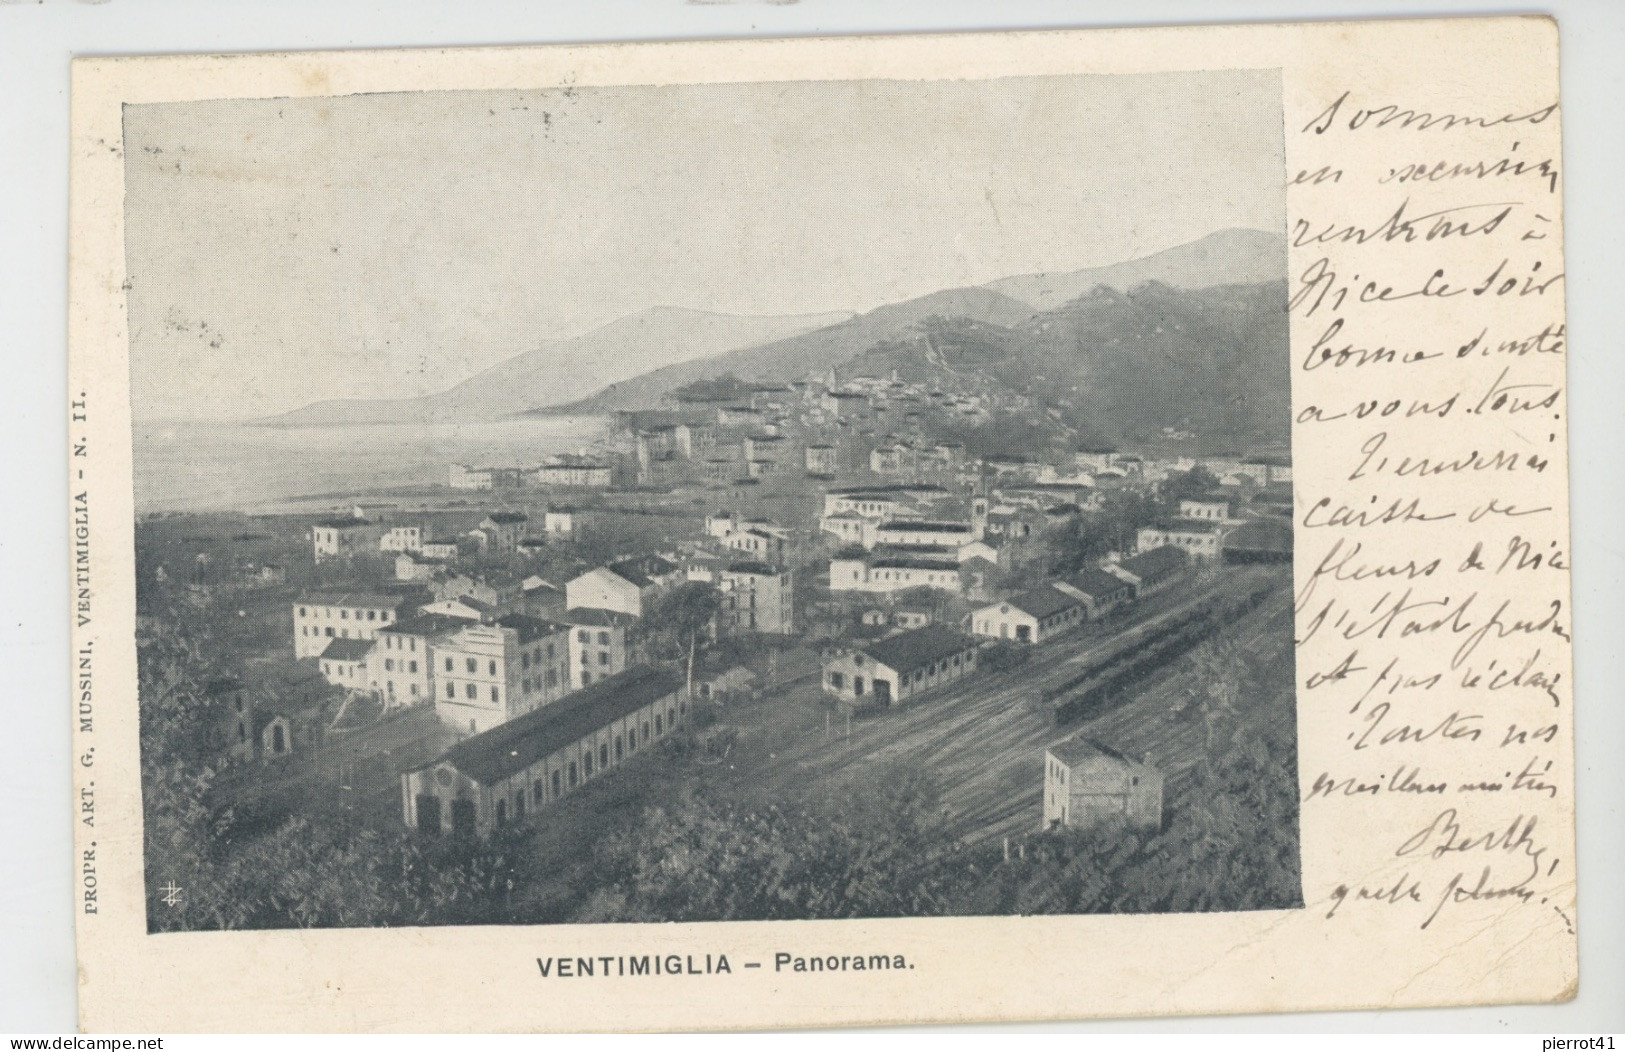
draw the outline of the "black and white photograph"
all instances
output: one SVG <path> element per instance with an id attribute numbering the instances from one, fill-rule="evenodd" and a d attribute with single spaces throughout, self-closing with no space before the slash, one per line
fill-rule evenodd
<path id="1" fill-rule="evenodd" d="M 1233 912 L 1301 909 L 1285 147 L 1280 73 L 1260 69 L 951 80 L 807 80 L 214 99 L 125 105 L 123 157 L 145 901 L 147 931 Z"/>

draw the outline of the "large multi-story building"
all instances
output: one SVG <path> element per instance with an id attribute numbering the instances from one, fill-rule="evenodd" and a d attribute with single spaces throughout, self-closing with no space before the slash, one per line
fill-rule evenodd
<path id="1" fill-rule="evenodd" d="M 1168 546 L 1183 550 L 1198 562 L 1215 562 L 1220 556 L 1225 531 L 1224 524 L 1205 518 L 1171 520 L 1140 529 L 1137 535 L 1137 551 L 1145 552 Z"/>
<path id="2" fill-rule="evenodd" d="M 463 619 L 429 613 L 418 613 L 395 622 L 379 631 L 373 649 L 368 655 L 367 687 L 394 704 L 416 705 L 430 702 L 434 696 L 433 646 L 466 627 L 469 622 Z"/>
<path id="3" fill-rule="evenodd" d="M 487 490 L 494 488 L 493 469 L 479 468 L 461 464 L 451 464 L 448 474 L 448 484 L 452 489 Z"/>
<path id="4" fill-rule="evenodd" d="M 571 690 L 568 673 L 568 626 L 512 613 L 489 623 L 469 623 L 438 640 L 432 647 L 435 709 L 446 724 L 471 733 L 480 733 L 555 700 Z"/>
<path id="5" fill-rule="evenodd" d="M 958 593 L 963 587 L 959 562 L 951 557 L 935 558 L 912 556 L 877 555 L 865 552 L 863 556 L 838 554 L 830 563 L 830 591 L 835 592 L 847 591 L 881 593 L 896 592 L 918 587 L 924 587 Z"/>
<path id="6" fill-rule="evenodd" d="M 576 488 L 609 488 L 613 479 L 613 467 L 606 462 L 582 457 L 561 457 L 554 462 L 543 465 L 534 470 L 533 477 L 537 485 Z"/>
<path id="7" fill-rule="evenodd" d="M 319 657 L 333 639 L 374 640 L 380 630 L 415 611 L 429 597 L 421 595 L 400 595 L 355 592 L 351 593 L 310 593 L 293 602 L 294 642 L 296 658 Z"/>
<path id="8" fill-rule="evenodd" d="M 560 619 L 570 626 L 568 645 L 569 676 L 574 687 L 585 687 L 621 672 L 634 663 L 631 635 L 637 619 L 619 611 L 597 608 L 575 608 L 565 612 Z"/>
<path id="9" fill-rule="evenodd" d="M 794 632 L 793 579 L 790 571 L 762 562 L 744 561 L 732 563 L 719 573 L 718 585 L 722 601 L 720 619 L 726 631 L 789 634 Z"/>
<path id="10" fill-rule="evenodd" d="M 979 522 L 952 522 L 921 520 L 896 520 L 878 523 L 864 533 L 864 547 L 873 548 L 879 546 L 939 546 L 953 548 L 981 539 L 983 531 Z"/>

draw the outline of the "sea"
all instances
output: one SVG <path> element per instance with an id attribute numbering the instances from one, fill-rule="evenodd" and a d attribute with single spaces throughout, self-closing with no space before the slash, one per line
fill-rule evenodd
<path id="1" fill-rule="evenodd" d="M 136 424 L 133 436 L 135 506 L 138 514 L 165 511 L 264 511 L 301 498 L 359 494 L 377 490 L 445 484 L 452 462 L 483 466 L 532 466 L 551 454 L 586 451 L 608 436 L 610 420 L 604 417 L 537 417 L 473 423 L 396 424 L 290 427 L 210 422 L 169 422 Z"/>

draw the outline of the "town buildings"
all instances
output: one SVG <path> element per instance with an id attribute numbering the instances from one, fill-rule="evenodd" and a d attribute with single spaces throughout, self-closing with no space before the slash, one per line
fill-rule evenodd
<path id="1" fill-rule="evenodd" d="M 812 443 L 805 446 L 804 463 L 806 473 L 818 475 L 833 475 L 840 469 L 839 451 L 836 445 L 821 443 Z"/>
<path id="2" fill-rule="evenodd" d="M 847 704 L 887 706 L 901 703 L 970 675 L 976 668 L 977 643 L 962 633 L 946 625 L 933 624 L 900 633 L 826 659 L 822 665 L 824 691 Z"/>
<path id="3" fill-rule="evenodd" d="M 319 657 L 319 667 L 328 682 L 340 687 L 361 690 L 368 689 L 368 658 L 375 645 L 374 639 L 337 638 L 329 641 Z"/>
<path id="4" fill-rule="evenodd" d="M 589 458 L 573 456 L 562 456 L 535 469 L 533 476 L 535 483 L 540 486 L 569 488 L 602 489 L 610 487 L 613 481 L 613 466 L 606 462 Z"/>
<path id="5" fill-rule="evenodd" d="M 660 556 L 649 556 L 624 559 L 583 573 L 566 584 L 567 607 L 603 609 L 627 614 L 635 618 L 646 616 L 655 598 L 683 579 L 682 568 Z"/>
<path id="6" fill-rule="evenodd" d="M 397 580 L 406 581 L 429 581 L 445 570 L 446 560 L 426 558 L 415 551 L 402 551 L 396 557 L 394 564 L 394 575 Z"/>
<path id="7" fill-rule="evenodd" d="M 413 525 L 397 525 L 389 528 L 381 537 L 379 543 L 379 550 L 383 552 L 418 552 L 421 548 L 423 539 L 421 526 Z"/>
<path id="8" fill-rule="evenodd" d="M 318 657 L 334 639 L 372 640 L 379 630 L 418 608 L 428 597 L 421 595 L 400 595 L 355 592 L 351 593 L 310 593 L 293 602 L 295 658 Z"/>
<path id="9" fill-rule="evenodd" d="M 843 552 L 831 559 L 829 566 L 830 591 L 837 592 L 894 593 L 921 586 L 958 594 L 963 588 L 960 563 L 950 555 L 895 555 L 877 549 L 873 552 Z"/>
<path id="10" fill-rule="evenodd" d="M 1151 765 L 1128 758 L 1090 738 L 1078 736 L 1049 747 L 1045 755 L 1042 828 L 1064 827 L 1086 829 L 1119 822 L 1140 829 L 1160 829 L 1162 824 L 1164 776 Z"/>
<path id="11" fill-rule="evenodd" d="M 455 561 L 461 555 L 461 546 L 455 538 L 436 538 L 423 542 L 418 553 L 424 558 L 445 562 Z"/>
<path id="12" fill-rule="evenodd" d="M 688 710 L 684 677 L 671 670 L 640 667 L 596 683 L 560 703 L 542 707 L 458 743 L 431 764 L 402 773 L 402 812 L 406 826 L 427 834 L 484 835 L 555 802 L 645 752 L 686 725 Z"/>
<path id="13" fill-rule="evenodd" d="M 528 517 L 523 512 L 497 511 L 488 515 L 470 534 L 478 539 L 482 549 L 495 554 L 515 552 L 528 524 Z"/>
<path id="14" fill-rule="evenodd" d="M 328 560 L 345 558 L 375 550 L 384 534 L 384 527 L 367 519 L 352 516 L 328 518 L 317 521 L 312 527 L 311 532 L 314 560 L 319 563 Z"/>
<path id="15" fill-rule="evenodd" d="M 1224 522 L 1230 519 L 1231 501 L 1227 496 L 1215 495 L 1210 497 L 1181 499 L 1179 507 L 1179 516 L 1183 519 Z"/>

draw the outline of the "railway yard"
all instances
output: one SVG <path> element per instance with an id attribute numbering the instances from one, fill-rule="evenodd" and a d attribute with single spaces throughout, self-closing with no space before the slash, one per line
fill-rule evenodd
<path id="1" fill-rule="evenodd" d="M 1188 651 L 1169 655 L 1166 664 L 1117 689 L 1080 716 L 1067 700 L 1096 681 L 1089 673 L 1140 649 L 1145 639 L 1210 607 L 1228 610 L 1262 593 L 1261 598 L 1219 633 L 1240 646 L 1252 672 L 1239 708 L 1244 727 L 1263 720 L 1292 718 L 1292 637 L 1289 578 L 1284 568 L 1227 568 L 1189 579 L 1122 612 L 1033 650 L 1025 662 L 1005 671 L 983 672 L 908 705 L 850 720 L 828 708 L 817 681 L 804 682 L 725 716 L 740 732 L 729 771 L 718 778 L 718 788 L 745 797 L 780 798 L 815 789 L 859 794 L 876 777 L 898 764 L 929 770 L 939 782 L 946 819 L 957 837 L 969 844 L 1039 829 L 1044 748 L 1080 731 L 1129 756 L 1148 758 L 1174 782 L 1201 760 L 1205 732 L 1201 720 L 1179 716 L 1175 704 L 1197 686 Z"/>

